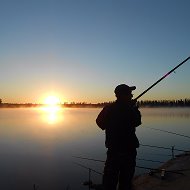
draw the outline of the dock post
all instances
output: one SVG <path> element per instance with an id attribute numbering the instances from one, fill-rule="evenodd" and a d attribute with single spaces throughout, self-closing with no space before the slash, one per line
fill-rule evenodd
<path id="1" fill-rule="evenodd" d="M 172 146 L 172 159 L 176 158 L 175 157 L 174 152 L 174 146 Z"/>

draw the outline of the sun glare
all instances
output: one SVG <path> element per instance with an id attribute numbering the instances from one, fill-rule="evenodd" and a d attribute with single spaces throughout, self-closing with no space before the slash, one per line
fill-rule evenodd
<path id="1" fill-rule="evenodd" d="M 52 106 L 54 106 L 60 104 L 60 99 L 58 97 L 54 96 L 48 96 L 45 100 L 45 104 Z"/>
<path id="2" fill-rule="evenodd" d="M 45 113 L 43 118 L 50 124 L 54 124 L 54 123 L 58 122 L 60 114 L 61 109 L 60 100 L 58 97 L 54 96 L 49 96 L 45 98 L 44 101 L 45 106 L 42 109 L 44 113 Z"/>

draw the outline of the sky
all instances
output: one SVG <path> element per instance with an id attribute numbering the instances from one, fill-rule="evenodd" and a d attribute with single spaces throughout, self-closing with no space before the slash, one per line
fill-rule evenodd
<path id="1" fill-rule="evenodd" d="M 43 103 L 45 97 L 52 95 L 59 97 L 60 102 L 89 102 L 93 103 L 111 101 L 115 100 L 114 89 L 118 84 L 136 85 L 137 89 L 133 92 L 135 98 L 169 71 L 185 59 L 190 56 L 190 13 L 189 9 L 190 5 L 190 0 L 70 0 L 0 0 L 0 97 L 3 102 L 16 103 Z M 140 100 L 165 100 L 190 98 L 190 60 L 189 60 L 139 99 Z"/>

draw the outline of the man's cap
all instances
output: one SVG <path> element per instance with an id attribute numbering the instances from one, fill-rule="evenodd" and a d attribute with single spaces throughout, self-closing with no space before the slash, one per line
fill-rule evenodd
<path id="1" fill-rule="evenodd" d="M 123 95 L 127 94 L 132 93 L 130 92 L 136 89 L 136 87 L 134 86 L 129 86 L 125 84 L 121 84 L 117 86 L 114 91 L 116 95 L 121 94 L 125 94 Z"/>

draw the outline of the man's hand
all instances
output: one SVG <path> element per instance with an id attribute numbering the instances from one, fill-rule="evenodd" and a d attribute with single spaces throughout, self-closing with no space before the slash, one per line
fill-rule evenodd
<path id="1" fill-rule="evenodd" d="M 136 99 L 132 99 L 131 102 L 131 106 L 136 106 L 137 100 Z"/>

